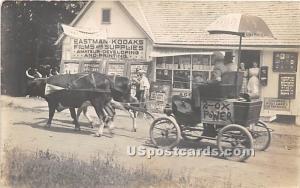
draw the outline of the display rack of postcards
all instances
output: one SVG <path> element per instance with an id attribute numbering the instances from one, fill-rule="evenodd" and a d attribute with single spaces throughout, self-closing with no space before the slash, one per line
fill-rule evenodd
<path id="1" fill-rule="evenodd" d="M 169 84 L 168 86 L 166 83 L 156 82 L 152 84 L 150 91 L 150 101 L 148 107 L 150 111 L 155 112 L 159 112 L 159 113 L 163 112 L 163 110 L 168 102 L 168 98 L 170 94 L 171 90 L 171 85 Z"/>

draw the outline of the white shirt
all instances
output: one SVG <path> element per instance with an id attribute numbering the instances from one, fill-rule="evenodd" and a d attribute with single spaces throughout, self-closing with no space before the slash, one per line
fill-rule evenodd
<path id="1" fill-rule="evenodd" d="M 150 88 L 150 84 L 147 78 L 148 77 L 142 76 L 141 80 L 140 81 L 140 90 L 149 90 Z"/>

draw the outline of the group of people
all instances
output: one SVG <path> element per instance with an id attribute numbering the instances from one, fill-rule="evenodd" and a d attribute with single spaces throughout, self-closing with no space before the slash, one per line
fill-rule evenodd
<path id="1" fill-rule="evenodd" d="M 236 68 L 234 71 L 233 62 L 233 58 L 234 56 L 230 53 L 226 53 L 225 56 L 221 53 L 219 52 L 215 52 L 214 55 L 214 60 L 215 64 L 213 70 L 211 74 L 211 80 L 207 81 L 200 76 L 195 77 L 193 84 L 192 95 L 192 99 L 194 103 L 195 108 L 200 108 L 201 103 L 200 98 L 201 98 L 199 89 L 195 89 L 199 86 L 198 85 L 203 83 L 204 82 L 211 84 L 217 83 L 222 81 L 222 75 L 227 72 L 237 71 L 236 70 Z M 257 62 L 252 62 L 252 67 L 247 70 L 245 67 L 245 63 L 241 62 L 240 65 L 239 71 L 243 73 L 243 77 L 242 88 L 240 93 L 246 94 L 251 98 L 258 98 L 259 96 L 259 89 L 260 85 L 259 80 L 259 74 L 260 70 Z"/>
<path id="2" fill-rule="evenodd" d="M 241 62 L 240 64 L 239 71 L 244 73 L 243 74 L 243 79 L 241 93 L 247 94 L 252 98 L 258 98 L 259 96 L 259 87 L 260 89 L 259 75 L 260 69 L 257 62 L 252 62 L 252 67 L 247 70 L 245 67 L 245 63 Z M 233 57 L 232 55 L 225 56 L 227 55 L 225 53 L 224 61 L 222 57 L 216 59 L 215 66 L 212 73 L 212 80 L 222 81 L 221 80 L 221 78 L 224 73 L 227 72 L 233 71 L 231 66 Z"/>

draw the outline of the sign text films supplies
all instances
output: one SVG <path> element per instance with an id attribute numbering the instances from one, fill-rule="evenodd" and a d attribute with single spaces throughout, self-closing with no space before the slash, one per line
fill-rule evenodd
<path id="1" fill-rule="evenodd" d="M 112 38 L 106 39 L 83 39 L 71 38 L 71 59 L 93 59 L 126 60 L 134 59 L 137 60 L 146 60 L 146 39 L 141 38 L 131 39 Z"/>

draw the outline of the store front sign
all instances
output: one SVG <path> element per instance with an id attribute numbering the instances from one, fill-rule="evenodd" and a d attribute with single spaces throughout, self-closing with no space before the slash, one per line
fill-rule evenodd
<path id="1" fill-rule="evenodd" d="M 295 99 L 296 85 L 296 75 L 294 74 L 281 74 L 279 75 L 278 98 L 283 99 Z"/>
<path id="2" fill-rule="evenodd" d="M 264 98 L 264 110 L 268 110 L 281 111 L 289 111 L 290 109 L 289 100 L 273 98 Z"/>
<path id="3" fill-rule="evenodd" d="M 273 55 L 273 71 L 276 72 L 297 72 L 298 57 L 298 53 L 294 52 L 274 52 Z"/>
<path id="4" fill-rule="evenodd" d="M 146 59 L 146 39 L 85 39 L 71 38 L 71 59 L 98 59 L 121 60 L 133 60 L 131 59 L 137 60 L 142 59 L 142 60 Z"/>

